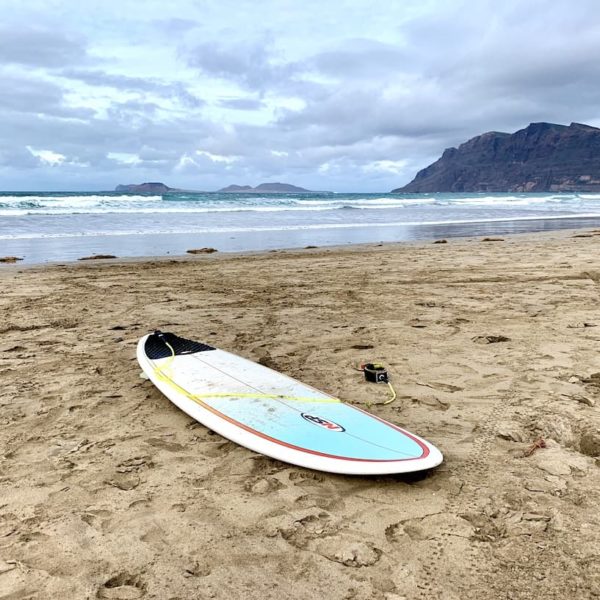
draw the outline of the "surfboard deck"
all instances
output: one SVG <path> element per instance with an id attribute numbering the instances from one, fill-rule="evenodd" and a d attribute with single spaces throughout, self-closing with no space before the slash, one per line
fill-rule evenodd
<path id="1" fill-rule="evenodd" d="M 231 353 L 169 333 L 156 332 L 140 338 L 137 348 L 137 359 L 144 373 L 165 396 L 191 417 L 222 436 L 258 453 L 295 465 L 327 472 L 360 475 L 407 473 L 433 468 L 442 462 L 443 456 L 437 448 L 422 438 L 378 417 L 278 372 Z"/>

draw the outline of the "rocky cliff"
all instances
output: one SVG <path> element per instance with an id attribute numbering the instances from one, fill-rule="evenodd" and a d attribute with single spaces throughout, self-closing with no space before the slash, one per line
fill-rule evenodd
<path id="1" fill-rule="evenodd" d="M 458 147 L 445 150 L 441 158 L 418 173 L 412 182 L 391 192 L 564 192 L 579 191 L 600 192 L 600 129 L 583 124 L 573 123 L 568 126 L 546 123 L 532 123 L 527 127 L 512 134 L 496 132 L 489 132 L 471 139 Z"/>

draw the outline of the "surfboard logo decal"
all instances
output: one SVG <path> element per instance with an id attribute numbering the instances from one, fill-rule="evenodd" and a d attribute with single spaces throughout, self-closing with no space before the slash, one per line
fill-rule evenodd
<path id="1" fill-rule="evenodd" d="M 305 413 L 301 413 L 301 416 L 306 420 L 316 425 L 324 428 L 330 431 L 335 432 L 344 432 L 345 428 L 338 424 L 329 420 L 316 416 L 307 414 Z"/>

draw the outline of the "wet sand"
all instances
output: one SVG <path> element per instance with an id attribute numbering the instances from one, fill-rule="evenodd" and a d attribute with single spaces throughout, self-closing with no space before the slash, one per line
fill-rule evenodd
<path id="1" fill-rule="evenodd" d="M 344 599 L 594 598 L 600 596 L 600 302 L 600 234 L 580 231 L 510 237 L 493 243 L 471 238 L 442 244 L 363 246 L 230 256 L 214 255 L 143 261 L 97 261 L 38 267 L 0 265 L 0 599 L 88 598 L 145 599 L 245 598 Z M 445 453 L 445 463 L 429 473 L 400 477 L 347 477 L 309 471 L 257 455 L 210 432 L 170 404 L 149 382 L 140 379 L 134 348 L 139 337 L 156 327 L 201 340 L 267 365 L 360 406 L 427 438 Z M 366 383 L 352 367 L 369 359 L 388 365 L 399 399 L 386 406 L 387 388 Z"/>
<path id="2" fill-rule="evenodd" d="M 185 254 L 188 249 L 209 246 L 226 253 L 257 252 L 284 249 L 300 249 L 308 245 L 316 245 L 320 247 L 337 247 L 360 244 L 401 243 L 425 243 L 434 239 L 450 239 L 481 236 L 499 236 L 600 227 L 600 217 L 563 217 L 558 218 L 544 217 L 501 221 L 488 220 L 433 224 L 421 223 L 392 224 L 364 222 L 362 226 L 312 228 L 260 230 L 252 231 L 219 231 L 196 233 L 158 233 L 98 235 L 80 234 L 52 237 L 29 237 L 10 239 L 0 239 L 1 254 L 16 256 L 23 260 L 23 264 L 37 264 L 62 261 L 73 261 L 83 256 L 106 254 L 115 255 L 124 259 L 141 258 L 148 260 L 156 256 L 173 256 Z"/>

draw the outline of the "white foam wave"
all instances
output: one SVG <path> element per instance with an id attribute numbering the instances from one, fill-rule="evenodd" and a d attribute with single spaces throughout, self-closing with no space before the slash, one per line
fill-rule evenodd
<path id="1" fill-rule="evenodd" d="M 162 196 L 124 195 L 95 195 L 0 195 L 0 216 L 56 215 L 83 214 L 187 214 L 251 212 L 266 213 L 293 211 L 326 211 L 347 209 L 370 210 L 386 210 L 438 206 L 446 208 L 524 208 L 556 210 L 558 208 L 577 211 L 594 210 L 600 198 L 600 194 L 498 195 L 465 195 L 431 194 L 416 196 L 393 195 L 372 197 L 353 194 L 311 198 L 307 197 L 298 198 L 285 196 L 224 199 L 209 195 L 170 197 L 166 201 Z"/>
<path id="2" fill-rule="evenodd" d="M 29 233 L 7 234 L 0 234 L 0 240 L 16 240 L 58 238 L 107 237 L 161 235 L 210 234 L 290 231 L 336 229 L 373 228 L 434 226 L 439 225 L 456 225 L 528 221 L 561 220 L 589 218 L 600 219 L 600 213 L 590 213 L 588 214 L 566 215 L 552 215 L 503 217 L 483 219 L 439 220 L 412 222 L 408 221 L 387 222 L 381 223 L 374 222 L 360 223 L 330 223 L 248 227 L 177 228 L 173 229 L 149 230 L 94 231 L 90 232 Z"/>
<path id="3" fill-rule="evenodd" d="M 192 214 L 254 212 L 259 213 L 332 211 L 345 209 L 366 210 L 384 210 L 409 208 L 419 206 L 436 205 L 448 207 L 517 207 L 524 207 L 547 204 L 547 201 L 496 202 L 495 200 L 474 202 L 470 199 L 460 199 L 450 202 L 445 202 L 433 199 L 425 199 L 424 201 L 394 200 L 387 202 L 344 200 L 333 202 L 321 201 L 297 203 L 260 205 L 248 204 L 210 204 L 198 202 L 166 202 L 160 205 L 146 206 L 141 205 L 133 206 L 122 203 L 105 203 L 101 204 L 80 202 L 77 206 L 59 203 L 35 207 L 25 207 L 0 209 L 0 215 L 4 216 L 102 214 Z"/>
<path id="4" fill-rule="evenodd" d="M 382 197 L 378 198 L 358 198 L 325 200 L 295 200 L 294 203 L 303 206 L 317 207 L 320 206 L 332 206 L 343 207 L 347 206 L 363 208 L 375 208 L 382 207 L 386 208 L 403 207 L 409 205 L 419 205 L 432 204 L 436 202 L 435 198 L 415 198 Z"/>
<path id="5" fill-rule="evenodd" d="M 101 195 L 85 195 L 79 196 L 75 195 L 63 196 L 31 195 L 12 196 L 8 195 L 0 195 L 0 204 L 15 204 L 27 202 L 36 203 L 46 203 L 50 205 L 62 205 L 69 203 L 74 206 L 81 204 L 86 204 L 92 202 L 98 203 L 105 202 L 123 202 L 127 203 L 136 202 L 150 202 L 163 200 L 161 196 L 125 195 L 121 196 Z"/>
<path id="6" fill-rule="evenodd" d="M 248 207 L 239 206 L 235 207 L 196 207 L 192 206 L 188 207 L 179 205 L 166 207 L 146 208 L 106 207 L 102 209 L 98 208 L 89 209 L 83 208 L 77 210 L 67 209 L 43 210 L 39 209 L 8 209 L 0 212 L 1 216 L 19 216 L 32 215 L 49 216 L 54 215 L 99 214 L 189 214 L 247 212 L 267 212 L 306 211 L 333 210 L 340 207 L 320 207 L 314 208 L 266 206 Z"/>
<path id="7" fill-rule="evenodd" d="M 219 206 L 196 205 L 181 203 L 170 203 L 164 206 L 154 207 L 97 206 L 87 206 L 81 205 L 75 208 L 54 207 L 32 208 L 15 208 L 0 210 L 0 215 L 5 216 L 48 215 L 105 214 L 188 214 L 221 213 L 254 212 L 262 213 L 285 212 L 295 211 L 302 212 L 327 211 L 345 209 L 355 209 L 359 210 L 374 209 L 406 208 L 404 203 L 396 203 L 392 205 L 363 205 L 351 202 L 340 202 L 342 203 L 329 205 L 325 204 L 312 206 L 281 205 L 263 206 L 241 205 Z"/>
<path id="8" fill-rule="evenodd" d="M 568 203 L 573 201 L 574 197 L 545 196 L 541 197 L 532 196 L 528 197 L 510 196 L 487 196 L 474 198 L 467 197 L 461 198 L 454 198 L 450 200 L 438 200 L 439 203 L 450 205 L 471 206 L 526 206 L 561 203 Z"/>

